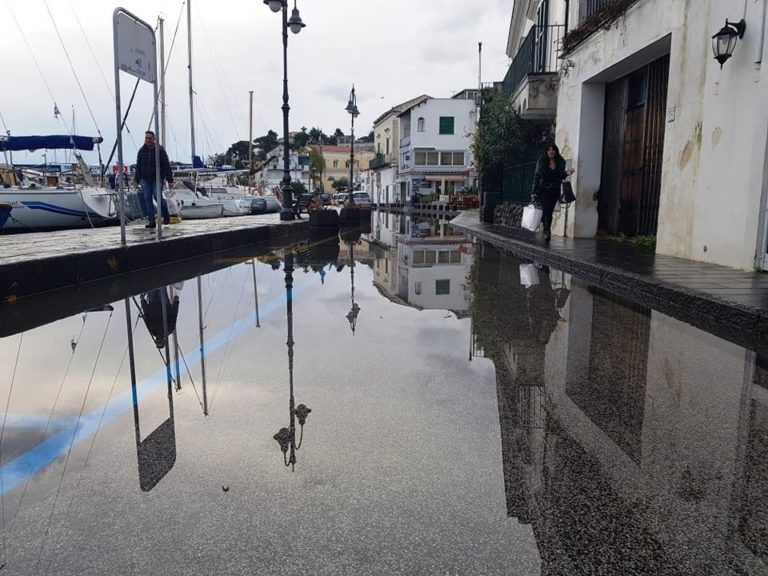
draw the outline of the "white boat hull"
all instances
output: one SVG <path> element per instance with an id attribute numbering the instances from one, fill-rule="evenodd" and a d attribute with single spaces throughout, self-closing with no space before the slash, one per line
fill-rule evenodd
<path id="1" fill-rule="evenodd" d="M 13 206 L 11 216 L 2 229 L 32 230 L 93 227 L 116 221 L 116 206 L 114 194 L 91 188 L 75 189 L 11 188 L 9 189 L 0 189 L 0 203 L 6 203 Z"/>
<path id="2" fill-rule="evenodd" d="M 224 208 L 222 204 L 210 204 L 206 205 L 184 205 L 180 206 L 180 211 L 182 220 L 205 219 L 218 218 L 224 216 Z"/>

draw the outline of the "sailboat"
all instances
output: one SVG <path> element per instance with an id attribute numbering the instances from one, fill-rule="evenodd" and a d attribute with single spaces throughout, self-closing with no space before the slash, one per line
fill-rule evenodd
<path id="1" fill-rule="evenodd" d="M 36 182 L 24 177 L 23 172 L 10 165 L 0 166 L 0 204 L 11 206 L 1 229 L 34 230 L 91 227 L 114 223 L 117 217 L 117 205 L 115 194 L 91 185 L 87 186 L 61 183 Z M 91 178 L 84 163 L 77 153 L 78 150 L 93 150 L 94 145 L 101 142 L 101 138 L 69 135 L 29 136 L 4 136 L 0 137 L 0 151 L 5 152 L 46 149 L 66 149 L 75 151 L 81 166 L 81 171 L 86 182 Z"/>

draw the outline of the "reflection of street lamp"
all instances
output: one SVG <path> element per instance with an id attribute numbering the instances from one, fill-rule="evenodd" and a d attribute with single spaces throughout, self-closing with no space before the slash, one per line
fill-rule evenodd
<path id="1" fill-rule="evenodd" d="M 360 311 L 359 305 L 355 302 L 354 281 L 354 269 L 355 265 L 353 247 L 354 249 L 354 242 L 350 241 L 349 243 L 350 255 L 350 266 L 351 288 L 351 299 L 352 305 L 351 309 L 346 316 L 349 322 L 353 335 L 355 334 L 357 317 Z"/>
<path id="2" fill-rule="evenodd" d="M 295 408 L 293 377 L 293 349 L 294 345 L 293 334 L 292 295 L 294 263 L 292 252 L 288 252 L 285 257 L 284 262 L 287 320 L 288 332 L 287 341 L 289 365 L 289 428 L 281 428 L 273 437 L 277 441 L 284 456 L 284 464 L 293 468 L 296 462 L 296 452 L 301 446 L 303 438 L 303 428 L 311 409 L 302 404 Z M 297 443 L 295 429 L 297 418 L 300 429 L 300 435 Z"/>
<path id="3" fill-rule="evenodd" d="M 283 81 L 283 127 L 284 149 L 284 159 L 282 187 L 282 208 L 280 215 L 280 220 L 294 220 L 295 216 L 293 206 L 293 200 L 291 184 L 290 167 L 289 126 L 289 101 L 287 71 L 288 28 L 290 27 L 292 33 L 298 34 L 305 25 L 301 19 L 299 11 L 296 7 L 296 0 L 294 0 L 294 7 L 289 21 L 287 15 L 287 8 L 288 0 L 263 0 L 265 4 L 274 12 L 282 11 L 283 57 L 284 70 Z"/>

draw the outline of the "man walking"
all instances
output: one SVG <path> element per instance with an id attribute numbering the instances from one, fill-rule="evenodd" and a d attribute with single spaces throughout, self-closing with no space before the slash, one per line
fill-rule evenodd
<path id="1" fill-rule="evenodd" d="M 143 198 L 143 206 L 148 222 L 146 228 L 154 229 L 156 225 L 155 216 L 156 212 L 153 200 L 157 197 L 156 182 L 155 151 L 155 145 L 159 147 L 161 186 L 163 181 L 167 181 L 169 189 L 173 186 L 173 175 L 167 154 L 163 147 L 155 143 L 155 133 L 151 131 L 146 131 L 144 145 L 139 149 L 137 157 L 135 177 L 136 182 L 141 186 L 141 198 Z M 162 197 L 161 210 L 164 224 L 169 224 L 170 218 L 166 201 Z"/>

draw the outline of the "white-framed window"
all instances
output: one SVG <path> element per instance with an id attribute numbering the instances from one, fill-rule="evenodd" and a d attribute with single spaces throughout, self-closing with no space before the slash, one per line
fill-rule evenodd
<path id="1" fill-rule="evenodd" d="M 419 117 L 417 121 L 417 132 L 424 132 L 425 130 L 425 120 L 423 117 Z"/>

